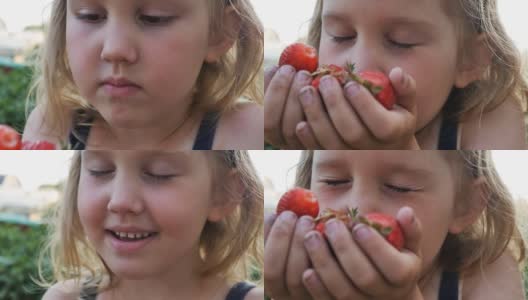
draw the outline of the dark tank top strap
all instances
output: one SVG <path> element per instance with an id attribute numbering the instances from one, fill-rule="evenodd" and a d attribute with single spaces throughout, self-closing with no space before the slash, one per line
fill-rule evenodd
<path id="1" fill-rule="evenodd" d="M 201 122 L 193 147 L 193 150 L 212 150 L 214 140 L 219 116 L 216 112 L 208 112 L 204 117 Z"/>
<path id="2" fill-rule="evenodd" d="M 250 290 L 254 288 L 255 286 L 249 283 L 245 282 L 240 282 L 233 285 L 233 286 L 230 290 L 226 298 L 226 300 L 243 300 Z"/>
<path id="3" fill-rule="evenodd" d="M 459 291 L 459 274 L 456 272 L 443 272 L 439 291 L 439 295 L 438 300 L 458 300 L 459 296 L 458 297 Z"/>

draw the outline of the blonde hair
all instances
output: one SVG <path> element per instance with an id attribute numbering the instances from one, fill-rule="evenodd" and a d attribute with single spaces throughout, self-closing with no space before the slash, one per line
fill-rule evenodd
<path id="1" fill-rule="evenodd" d="M 480 34 L 485 35 L 488 48 L 492 55 L 490 64 L 486 69 L 481 79 L 475 81 L 464 88 L 453 88 L 449 101 L 445 106 L 447 118 L 463 119 L 474 113 L 482 114 L 490 111 L 509 99 L 515 100 L 525 111 L 528 100 L 528 83 L 523 70 L 521 54 L 505 31 L 499 19 L 496 0 L 460 0 L 456 1 L 446 0 L 439 1 L 445 1 L 444 5 L 449 14 L 454 16 L 459 41 L 458 45 L 459 61 L 469 53 L 464 53 L 466 46 L 466 42 Z M 310 24 L 307 42 L 318 49 L 321 37 L 323 0 L 317 0 L 314 12 Z"/>
<path id="2" fill-rule="evenodd" d="M 222 151 L 204 151 L 211 159 L 214 192 L 226 193 L 228 199 L 241 200 L 234 211 L 218 223 L 207 221 L 201 235 L 199 245 L 203 263 L 200 272 L 203 276 L 219 274 L 232 283 L 242 280 L 257 280 L 254 275 L 263 267 L 263 239 L 262 235 L 263 217 L 263 187 L 258 177 L 247 152 L 234 150 Z M 81 156 L 79 151 L 74 154 L 64 194 L 64 199 L 56 206 L 50 229 L 50 235 L 44 251 L 40 254 L 39 267 L 40 286 L 48 287 L 57 282 L 74 280 L 79 287 L 81 282 L 85 287 L 96 286 L 102 288 L 111 288 L 115 278 L 113 274 L 88 240 L 81 225 L 77 203 L 77 197 L 81 168 Z M 237 182 L 235 186 L 224 184 L 226 172 L 235 171 Z M 44 265 L 48 257 L 54 274 L 51 280 L 43 274 Z"/>
<path id="3" fill-rule="evenodd" d="M 479 267 L 492 263 L 502 255 L 508 247 L 516 257 L 519 263 L 523 263 L 525 256 L 525 244 L 516 221 L 515 207 L 513 198 L 500 178 L 493 164 L 490 151 L 452 151 L 440 151 L 440 153 L 447 156 L 460 173 L 459 190 L 467 189 L 463 185 L 477 179 L 483 180 L 483 196 L 486 202 L 485 208 L 478 220 L 459 234 L 448 234 L 439 253 L 439 262 L 445 269 L 460 272 L 466 272 L 470 273 L 476 271 Z M 313 159 L 313 151 L 303 151 L 296 173 L 296 185 L 305 188 L 310 188 Z M 463 205 L 464 197 L 457 197 L 457 206 Z"/>
<path id="4" fill-rule="evenodd" d="M 262 90 L 259 78 L 263 62 L 263 31 L 262 26 L 249 0 L 204 0 L 208 2 L 210 22 L 209 30 L 211 35 L 223 34 L 231 38 L 235 41 L 231 49 L 216 62 L 212 63 L 204 62 L 195 86 L 194 100 L 191 109 L 223 112 L 234 108 L 241 97 L 262 105 Z M 35 68 L 33 84 L 30 90 L 30 95 L 35 94 L 39 104 L 44 107 L 44 121 L 51 133 L 61 139 L 65 138 L 71 128 L 75 112 L 79 111 L 83 112 L 76 121 L 84 125 L 99 114 L 80 96 L 73 79 L 66 55 L 66 26 L 67 0 L 54 0 L 52 5 L 50 22 L 47 31 L 47 37 L 43 46 L 40 50 L 38 64 Z M 229 32 L 223 17 L 225 9 L 233 9 L 240 21 L 239 25 L 235 32 Z"/>

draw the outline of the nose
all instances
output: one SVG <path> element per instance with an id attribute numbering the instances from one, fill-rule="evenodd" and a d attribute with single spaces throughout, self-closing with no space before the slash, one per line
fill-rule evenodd
<path id="1" fill-rule="evenodd" d="M 144 204 L 140 190 L 140 184 L 135 182 L 134 179 L 129 176 L 117 174 L 113 183 L 109 201 L 107 205 L 108 211 L 121 215 L 132 214 L 138 215 L 144 211 Z"/>
<path id="2" fill-rule="evenodd" d="M 132 64 L 136 62 L 138 58 L 138 51 L 135 38 L 135 33 L 132 26 L 128 25 L 123 25 L 123 23 L 116 20 L 113 21 L 109 19 L 104 32 L 103 46 L 101 52 L 101 59 L 107 62 L 114 64 L 124 63 L 125 64 Z"/>
<path id="3" fill-rule="evenodd" d="M 339 206 L 342 208 L 346 208 L 350 209 L 357 208 L 359 212 L 364 213 L 375 211 L 379 210 L 380 201 L 381 196 L 375 182 L 359 177 L 360 178 L 355 178 L 350 189 L 340 197 Z"/>
<path id="4" fill-rule="evenodd" d="M 358 35 L 354 44 L 348 48 L 348 50 L 343 53 L 341 64 L 351 63 L 354 64 L 354 68 L 355 72 L 360 72 L 365 70 L 384 71 L 383 65 L 385 65 L 384 58 L 383 49 L 375 39 L 364 35 Z"/>

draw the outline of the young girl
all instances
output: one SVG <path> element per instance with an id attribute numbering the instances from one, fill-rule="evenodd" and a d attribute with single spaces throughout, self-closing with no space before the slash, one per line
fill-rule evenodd
<path id="1" fill-rule="evenodd" d="M 315 9 L 308 37 L 308 43 L 316 47 L 319 53 L 319 64 L 333 64 L 345 66 L 347 62 L 354 63 L 356 71 L 371 70 L 383 72 L 389 77 L 396 91 L 397 104 L 393 110 L 385 110 L 364 87 L 349 82 L 343 89 L 331 75 L 321 81 L 319 93 L 311 86 L 308 72 L 295 72 L 291 66 L 273 67 L 265 75 L 265 137 L 268 142 L 281 148 L 340 149 L 525 149 L 523 113 L 528 95 L 527 83 L 522 74 L 520 55 L 500 23 L 495 0 L 450 1 L 446 0 L 422 1 L 382 1 L 318 0 Z"/>
<path id="2" fill-rule="evenodd" d="M 207 299 L 263 299 L 263 290 L 245 282 L 262 264 L 263 189 L 246 151 L 224 151 L 153 152 L 143 151 L 87 151 L 75 153 L 63 201 L 59 204 L 49 246 L 55 284 L 45 294 L 44 299 Z"/>
<path id="3" fill-rule="evenodd" d="M 93 148 L 106 149 L 170 149 L 180 150 L 201 149 L 261 149 L 263 145 L 263 112 L 261 108 L 262 94 L 258 79 L 263 57 L 263 36 L 261 26 L 248 0 L 229 0 L 123 1 L 54 0 L 47 40 L 43 48 L 35 85 L 39 103 L 29 117 L 24 134 L 24 140 L 46 140 L 75 149 Z"/>
<path id="4" fill-rule="evenodd" d="M 297 185 L 311 189 L 317 197 L 321 211 L 327 208 L 340 209 L 357 207 L 361 213 L 380 212 L 395 216 L 403 230 L 405 242 L 404 249 L 400 252 L 390 245 L 375 231 L 365 225 L 346 225 L 336 220 L 325 222 L 326 243 L 321 234 L 314 230 L 313 218 L 305 216 L 298 218 L 288 211 L 265 218 L 265 234 L 264 275 L 266 294 L 276 299 L 353 299 L 429 300 L 433 299 L 448 300 L 525 299 L 518 264 L 524 260 L 525 247 L 516 223 L 513 200 L 496 173 L 488 152 L 427 151 L 318 151 L 303 153 L 297 172 Z"/>

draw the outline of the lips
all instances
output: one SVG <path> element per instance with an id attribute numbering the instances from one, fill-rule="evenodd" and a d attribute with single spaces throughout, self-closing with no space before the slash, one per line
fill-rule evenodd
<path id="1" fill-rule="evenodd" d="M 105 230 L 106 234 L 110 247 L 114 249 L 117 253 L 124 254 L 132 254 L 136 253 L 145 247 L 151 242 L 155 240 L 158 236 L 158 232 L 154 231 L 146 230 L 142 230 L 137 228 L 121 227 L 109 229 Z"/>
<path id="2" fill-rule="evenodd" d="M 102 81 L 101 84 L 106 94 L 112 97 L 127 97 L 131 96 L 140 90 L 140 86 L 124 77 L 111 77 Z"/>

